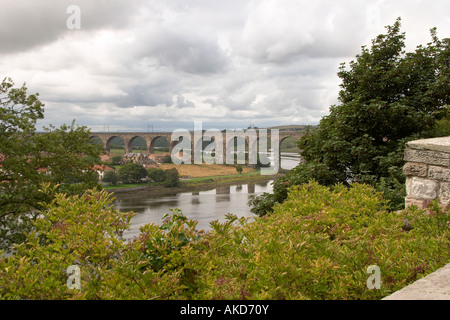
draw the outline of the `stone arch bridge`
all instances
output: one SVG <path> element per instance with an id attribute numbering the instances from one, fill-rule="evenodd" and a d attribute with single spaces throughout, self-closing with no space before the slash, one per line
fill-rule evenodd
<path id="1" fill-rule="evenodd" d="M 124 143 L 125 152 L 129 154 L 132 150 L 133 141 L 137 138 L 140 137 L 144 139 L 146 143 L 146 149 L 149 154 L 154 154 L 155 144 L 156 139 L 163 137 L 170 143 L 169 152 L 172 153 L 172 151 L 176 146 L 182 140 L 177 132 L 95 132 L 91 132 L 91 139 L 97 138 L 102 142 L 103 146 L 108 153 L 110 150 L 110 144 L 113 138 L 117 137 L 122 139 Z M 225 156 L 227 153 L 226 149 L 230 144 L 232 139 L 234 139 L 237 135 L 246 141 L 247 149 L 248 150 L 250 144 L 258 143 L 256 144 L 259 145 L 259 141 L 262 136 L 266 136 L 267 140 L 271 142 L 273 130 L 269 130 L 250 129 L 248 130 L 225 130 L 216 132 L 216 138 L 222 136 L 222 146 Z M 204 140 L 205 129 L 200 132 L 189 131 L 185 130 L 184 135 L 190 138 L 191 151 L 197 143 Z M 277 129 L 279 146 L 286 138 L 293 137 L 299 140 L 303 134 L 297 131 L 278 131 Z M 205 140 L 208 141 L 215 141 L 214 137 L 210 140 Z M 216 150 L 220 148 L 220 146 L 216 146 Z M 252 146 L 256 148 L 256 145 Z M 279 154 L 279 159 L 281 159 Z"/>

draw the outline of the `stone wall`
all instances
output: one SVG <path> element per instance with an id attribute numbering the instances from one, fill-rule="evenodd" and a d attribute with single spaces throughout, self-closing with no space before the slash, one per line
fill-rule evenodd
<path id="1" fill-rule="evenodd" d="M 450 137 L 443 137 L 441 138 L 435 138 L 412 141 L 407 143 L 404 158 L 406 162 L 403 169 L 406 176 L 406 188 L 407 196 L 405 199 L 405 206 L 416 205 L 421 209 L 426 209 L 432 200 L 439 199 L 440 206 L 447 210 L 450 206 Z"/>

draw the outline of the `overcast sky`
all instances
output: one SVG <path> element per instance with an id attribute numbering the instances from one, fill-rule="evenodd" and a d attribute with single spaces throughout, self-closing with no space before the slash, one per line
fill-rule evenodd
<path id="1" fill-rule="evenodd" d="M 19 87 L 25 81 L 30 93 L 38 92 L 45 105 L 45 118 L 39 125 L 71 123 L 74 118 L 77 124 L 89 126 L 94 131 L 122 131 L 169 131 L 179 128 L 192 128 L 194 121 L 203 121 L 203 128 L 231 129 L 248 127 L 250 123 L 260 127 L 288 124 L 317 124 L 337 100 L 340 82 L 337 74 L 340 63 L 354 59 L 364 45 L 370 45 L 372 39 L 386 31 L 385 26 L 393 24 L 401 16 L 408 51 L 414 50 L 417 45 L 430 42 L 430 28 L 437 27 L 439 38 L 450 37 L 450 1 L 446 0 L 230 0 L 77 0 L 0 0 L 0 78 L 11 77 Z M 71 4 L 80 8 L 79 30 L 76 11 L 67 10 Z"/>

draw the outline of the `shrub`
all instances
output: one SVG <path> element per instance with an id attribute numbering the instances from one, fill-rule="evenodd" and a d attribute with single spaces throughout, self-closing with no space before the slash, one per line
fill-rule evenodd
<path id="1" fill-rule="evenodd" d="M 115 171 L 106 171 L 104 174 L 102 181 L 110 185 L 117 185 L 119 178 Z"/>
<path id="2" fill-rule="evenodd" d="M 166 187 L 174 187 L 178 186 L 179 182 L 179 172 L 174 168 L 166 170 L 165 171 L 165 180 L 163 181 L 163 185 Z"/>
<path id="3" fill-rule="evenodd" d="M 166 178 L 166 175 L 164 170 L 162 169 L 154 168 L 151 168 L 147 169 L 147 175 L 150 180 L 154 182 L 159 183 L 163 182 Z"/>
<path id="4" fill-rule="evenodd" d="M 180 210 L 174 209 L 172 215 L 165 217 L 161 225 L 149 224 L 142 227 L 140 237 L 126 243 L 121 237 L 128 225 L 133 213 L 122 213 L 112 208 L 110 194 L 93 190 L 79 196 L 57 195 L 36 220 L 36 230 L 28 234 L 26 242 L 15 247 L 15 255 L 0 258 L 0 298 L 7 299 L 278 299 L 379 299 L 411 283 L 448 263 L 450 256 L 450 214 L 441 210 L 435 201 L 430 207 L 432 213 L 428 216 L 414 206 L 404 210 L 400 214 L 386 210 L 387 204 L 381 193 L 368 185 L 356 184 L 349 188 L 340 184 L 330 188 L 313 182 L 289 188 L 289 196 L 284 203 L 275 205 L 272 213 L 251 221 L 228 214 L 225 222 L 213 221 L 209 232 L 203 233 L 196 230 L 197 222 L 184 217 Z M 79 265 L 81 270 L 81 290 L 70 290 L 67 286 L 67 268 L 71 265 Z M 370 290 L 366 285 L 368 277 L 367 267 L 377 265 L 381 271 L 381 290 Z M 408 219 L 411 228 L 404 228 L 404 219 Z"/>
<path id="5" fill-rule="evenodd" d="M 92 190 L 78 196 L 67 196 L 63 194 L 58 194 L 42 213 L 40 218 L 35 221 L 36 230 L 28 234 L 26 242 L 15 247 L 15 254 L 8 258 L 0 259 L 0 297 L 7 299 L 97 299 L 101 297 L 106 280 L 116 273 L 117 259 L 128 249 L 121 238 L 128 226 L 132 213 L 121 213 L 110 206 L 111 196 L 105 191 Z M 81 269 L 81 285 L 84 290 L 70 290 L 66 284 L 68 277 L 65 270 L 72 265 L 78 265 Z"/>
<path id="6" fill-rule="evenodd" d="M 147 174 L 150 180 L 157 183 L 161 183 L 163 186 L 168 187 L 174 187 L 178 186 L 179 182 L 179 172 L 174 168 L 166 170 L 155 168 L 150 168 L 147 170 Z"/>
<path id="7" fill-rule="evenodd" d="M 123 161 L 123 160 L 122 156 L 118 155 L 114 156 L 113 156 L 111 160 L 112 161 L 112 165 L 121 165 Z"/>
<path id="8" fill-rule="evenodd" d="M 200 253 L 194 250 L 187 266 L 194 269 L 198 275 L 198 290 L 195 299 L 380 299 L 448 263 L 450 256 L 450 231 L 444 222 L 436 223 L 436 217 L 424 215 L 418 209 L 410 208 L 399 214 L 386 210 L 387 204 L 381 193 L 366 185 L 355 184 L 350 189 L 340 184 L 330 188 L 314 183 L 291 187 L 287 200 L 283 203 L 274 205 L 273 213 L 257 219 L 254 223 L 239 223 L 233 226 L 228 223 L 214 224 L 212 233 L 199 242 Z M 368 278 L 367 267 L 377 265 L 381 270 L 382 286 L 380 290 L 369 290 L 365 284 Z M 406 232 L 402 227 L 404 218 L 408 218 L 414 228 Z M 442 221 L 449 221 L 450 217 L 434 210 Z"/>
<path id="9" fill-rule="evenodd" d="M 122 181 L 122 183 L 142 183 L 143 179 L 147 177 L 147 172 L 143 166 L 139 164 L 135 163 L 130 163 L 120 167 L 119 172 L 119 176 Z"/>

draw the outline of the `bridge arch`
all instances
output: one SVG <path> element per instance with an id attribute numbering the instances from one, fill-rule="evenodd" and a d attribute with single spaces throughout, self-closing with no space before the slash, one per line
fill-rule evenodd
<path id="1" fill-rule="evenodd" d="M 128 153 L 127 147 L 128 145 L 128 141 L 123 137 L 119 135 L 113 135 L 107 138 L 105 145 L 105 149 L 108 153 L 111 152 L 111 148 L 110 148 L 112 140 L 118 138 L 116 139 L 120 139 L 122 141 L 124 149 L 125 149 L 125 153 Z"/>
<path id="2" fill-rule="evenodd" d="M 128 140 L 128 141 L 126 150 L 128 150 L 127 153 L 128 153 L 132 152 L 133 148 L 133 143 L 138 140 L 142 139 L 141 142 L 144 141 L 145 145 L 145 149 L 146 153 L 148 150 L 148 146 L 147 139 L 140 135 L 136 135 L 132 137 Z"/>
<path id="3" fill-rule="evenodd" d="M 104 149 L 105 147 L 106 141 L 100 137 L 96 135 L 91 135 L 89 138 L 89 142 L 92 143 L 98 144 L 102 146 Z"/>
<path id="4" fill-rule="evenodd" d="M 172 148 L 171 146 L 170 139 L 165 135 L 156 135 L 158 136 L 150 137 L 149 140 L 148 151 L 150 154 L 154 154 L 155 152 L 155 145 L 157 141 L 161 142 L 161 140 L 165 140 L 169 149 L 169 153 L 170 152 Z"/>

